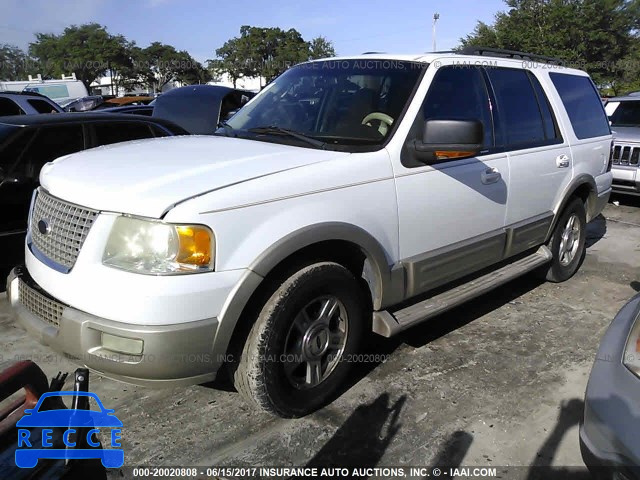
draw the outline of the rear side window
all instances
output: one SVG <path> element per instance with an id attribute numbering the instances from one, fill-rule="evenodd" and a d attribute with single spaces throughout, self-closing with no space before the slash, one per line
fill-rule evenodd
<path id="1" fill-rule="evenodd" d="M 151 130 L 147 124 L 139 122 L 118 122 L 114 123 L 98 123 L 94 125 L 96 137 L 96 146 L 106 145 L 133 140 L 151 138 L 154 136 Z"/>
<path id="2" fill-rule="evenodd" d="M 29 99 L 28 102 L 38 113 L 57 113 L 57 110 L 49 103 L 43 100 L 39 99 Z"/>
<path id="3" fill-rule="evenodd" d="M 495 93 L 498 111 L 500 115 L 501 123 L 504 127 L 506 144 L 509 147 L 530 147 L 548 143 L 541 109 L 535 92 L 527 71 L 520 69 L 492 68 L 486 70 Z"/>
<path id="4" fill-rule="evenodd" d="M 556 121 L 547 96 L 537 78 L 529 72 L 528 75 L 531 82 L 534 88 L 543 119 L 546 140 L 555 139 L 560 139 L 561 137 Z"/>
<path id="5" fill-rule="evenodd" d="M 575 134 L 578 139 L 583 139 L 602 136 L 611 134 L 609 124 L 599 95 L 589 77 L 553 72 L 549 75 L 559 94 L 571 122 Z"/>
<path id="6" fill-rule="evenodd" d="M 441 119 L 480 120 L 483 124 L 484 130 L 484 147 L 493 146 L 493 129 L 490 104 L 485 82 L 480 69 L 476 68 L 442 67 L 438 71 L 430 86 L 423 105 L 424 120 Z"/>
<path id="7" fill-rule="evenodd" d="M 15 102 L 7 98 L 0 98 L 0 116 L 24 115 L 25 113 Z"/>

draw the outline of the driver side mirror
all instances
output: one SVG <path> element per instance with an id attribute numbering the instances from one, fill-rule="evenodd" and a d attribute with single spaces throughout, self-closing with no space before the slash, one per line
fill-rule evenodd
<path id="1" fill-rule="evenodd" d="M 422 141 L 414 140 L 414 149 L 416 158 L 428 164 L 440 161 L 470 157 L 478 154 L 483 149 L 484 131 L 482 123 L 478 120 L 464 120 L 449 119 L 445 120 L 426 120 L 424 127 Z"/>

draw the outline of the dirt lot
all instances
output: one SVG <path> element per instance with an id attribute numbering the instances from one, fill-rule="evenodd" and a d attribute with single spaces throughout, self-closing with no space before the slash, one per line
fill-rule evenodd
<path id="1" fill-rule="evenodd" d="M 600 337 L 619 308 L 640 288 L 640 201 L 619 197 L 620 207 L 609 203 L 603 215 L 589 225 L 588 253 L 580 272 L 565 284 L 545 284 L 527 276 L 390 341 L 381 340 L 369 350 L 383 355 L 384 362 L 366 364 L 353 376 L 351 384 L 334 404 L 302 420 L 281 420 L 250 410 L 234 392 L 222 391 L 206 386 L 159 390 L 126 385 L 92 374 L 91 388 L 124 423 L 123 438 L 126 465 L 333 465 L 385 466 L 450 464 L 472 466 L 511 466 L 521 466 L 501 478 L 589 478 L 582 464 L 578 444 L 578 429 L 585 386 Z M 5 298 L 0 301 L 0 330 L 2 365 L 20 358 L 34 358 L 49 376 L 76 368 L 31 339 L 13 324 Z"/>

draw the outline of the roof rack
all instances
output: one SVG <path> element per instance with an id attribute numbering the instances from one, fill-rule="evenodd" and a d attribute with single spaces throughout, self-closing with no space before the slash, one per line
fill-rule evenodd
<path id="1" fill-rule="evenodd" d="M 464 55 L 495 56 L 499 56 L 509 58 L 518 58 L 555 64 L 563 65 L 567 62 L 561 59 L 524 52 L 512 50 L 478 46 L 467 46 L 457 52 Z"/>
<path id="2" fill-rule="evenodd" d="M 383 54 L 386 52 L 374 51 L 368 51 L 361 54 L 364 55 L 379 54 Z"/>

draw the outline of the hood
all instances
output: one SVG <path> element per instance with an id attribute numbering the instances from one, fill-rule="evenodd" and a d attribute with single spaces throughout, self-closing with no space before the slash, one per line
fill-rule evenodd
<path id="1" fill-rule="evenodd" d="M 346 155 L 349 153 L 327 151 L 242 139 L 213 136 L 182 136 L 129 142 L 92 149 L 63 157 L 45 165 L 41 171 L 40 184 L 53 195 L 67 201 L 98 210 L 124 213 L 159 218 L 176 203 L 201 194 L 254 179 Z"/>
<path id="2" fill-rule="evenodd" d="M 617 142 L 624 143 L 632 142 L 640 143 L 640 127 L 618 127 L 612 126 L 611 129 L 613 134 L 614 142 L 619 143 Z"/>

